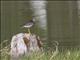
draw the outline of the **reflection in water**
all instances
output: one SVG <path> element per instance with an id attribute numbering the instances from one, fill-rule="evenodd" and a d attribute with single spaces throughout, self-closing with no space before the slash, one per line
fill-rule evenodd
<path id="1" fill-rule="evenodd" d="M 31 8 L 33 12 L 33 14 L 35 17 L 36 21 L 38 21 L 38 24 L 40 28 L 44 29 L 48 28 L 46 27 L 47 25 L 47 20 L 46 13 L 47 15 L 46 10 L 46 5 L 47 1 L 43 0 L 44 1 L 33 1 L 31 0 L 30 3 Z"/>

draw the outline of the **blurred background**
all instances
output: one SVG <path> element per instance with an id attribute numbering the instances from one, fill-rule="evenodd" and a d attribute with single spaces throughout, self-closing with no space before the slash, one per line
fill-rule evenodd
<path id="1" fill-rule="evenodd" d="M 12 36 L 19 33 L 23 32 L 27 32 L 27 29 L 21 29 L 20 27 L 22 26 L 28 21 L 32 19 L 32 15 L 33 16 L 35 15 L 36 22 L 35 26 L 31 28 L 32 33 L 34 33 L 40 36 L 44 43 L 45 44 L 50 47 L 54 47 L 53 46 L 54 41 L 57 41 L 61 44 L 58 46 L 63 47 L 80 47 L 80 1 L 47 1 L 45 10 L 45 19 L 37 19 L 37 16 L 36 16 L 34 10 L 36 9 L 32 8 L 30 1 L 1 1 L 1 42 L 5 40 L 7 40 L 11 41 Z"/>

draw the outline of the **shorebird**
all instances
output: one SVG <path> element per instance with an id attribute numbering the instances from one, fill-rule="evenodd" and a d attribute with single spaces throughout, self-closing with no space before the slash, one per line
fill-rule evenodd
<path id="1" fill-rule="evenodd" d="M 29 35 L 31 33 L 30 30 L 30 29 L 35 23 L 35 19 L 33 17 L 33 19 L 27 22 L 22 28 L 28 28 Z"/>

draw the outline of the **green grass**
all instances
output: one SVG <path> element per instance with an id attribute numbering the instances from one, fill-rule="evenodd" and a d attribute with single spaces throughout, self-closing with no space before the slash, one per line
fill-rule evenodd
<path id="1" fill-rule="evenodd" d="M 19 59 L 24 60 L 80 60 L 80 49 L 79 48 L 76 48 L 72 49 L 66 49 L 61 51 L 60 50 L 58 54 L 53 57 L 54 53 L 53 55 L 54 51 L 52 49 L 50 52 L 50 50 L 42 52 L 40 52 L 36 53 L 36 52 L 31 54 L 30 56 L 24 56 Z M 9 53 L 10 49 L 8 48 L 11 46 L 7 46 L 3 48 L 1 48 L 0 53 L 1 51 L 1 55 L 0 56 L 1 56 L 1 60 L 10 60 L 10 56 Z"/>
<path id="2" fill-rule="evenodd" d="M 48 52 L 40 53 L 38 54 L 38 53 L 34 54 L 28 57 L 26 57 L 26 56 L 22 58 L 22 60 L 80 60 L 80 51 L 79 50 L 75 50 L 75 51 L 69 51 L 69 50 L 67 50 L 63 52 L 59 52 L 56 56 L 52 57 L 53 55 L 52 52 L 49 51 Z M 52 57 L 52 58 L 51 57 Z"/>
<path id="3" fill-rule="evenodd" d="M 80 49 L 78 50 L 72 50 L 74 51 L 70 50 L 66 50 L 62 52 L 59 52 L 56 56 L 52 57 L 53 55 L 54 54 L 50 51 L 45 52 L 33 53 L 32 55 L 28 56 L 24 56 L 20 59 L 23 60 L 80 60 Z M 9 60 L 10 56 L 6 53 L 9 52 L 4 50 L 0 53 L 2 53 L 1 56 L 1 60 Z"/>

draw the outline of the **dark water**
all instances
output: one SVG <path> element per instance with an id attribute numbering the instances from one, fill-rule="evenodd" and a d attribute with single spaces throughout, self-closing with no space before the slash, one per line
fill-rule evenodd
<path id="1" fill-rule="evenodd" d="M 1 17 L 2 17 L 1 22 L 1 39 L 4 40 L 10 38 L 11 38 L 11 36 L 17 33 L 21 32 L 25 32 L 25 29 L 20 28 L 26 23 L 24 22 L 26 22 L 31 19 L 31 12 L 29 7 L 29 3 L 25 2 L 19 2 L 13 1 L 15 2 L 2 2 L 2 7 L 1 5 L 2 9 L 1 14 L 2 12 Z"/>
<path id="2" fill-rule="evenodd" d="M 49 41 L 50 43 L 48 44 L 52 43 L 53 45 L 52 41 L 55 40 L 59 41 L 61 46 L 75 46 L 80 44 L 80 26 L 79 24 L 80 20 L 79 22 L 80 19 L 78 19 L 78 7 L 77 9 L 78 5 L 77 7 L 77 2 L 70 1 L 72 2 L 66 1 L 61 1 L 63 2 L 59 1 L 52 1 L 54 2 L 49 2 L 48 7 L 48 30 L 49 38 L 50 40 Z"/>
<path id="3" fill-rule="evenodd" d="M 58 2 L 48 2 L 47 7 L 47 14 L 48 22 L 47 20 L 48 26 L 48 36 L 45 37 L 48 37 L 47 43 L 48 41 L 49 45 L 52 45 L 54 40 L 60 41 L 59 42 L 61 46 L 63 46 L 67 45 L 68 46 L 75 46 L 80 44 L 80 26 L 78 17 L 77 4 L 76 2 L 60 2 L 56 1 Z M 29 2 L 10 2 L 6 1 L 8 2 L 2 2 L 1 7 L 1 40 L 5 40 L 8 39 L 10 40 L 13 35 L 21 32 L 27 32 L 27 29 L 21 29 L 20 27 L 24 24 L 26 24 L 24 23 L 32 18 L 32 12 L 29 5 Z M 34 26 L 36 27 L 31 28 L 32 32 L 33 32 L 42 36 L 46 35 L 44 34 L 46 33 L 42 30 L 37 27 L 39 26 Z"/>

